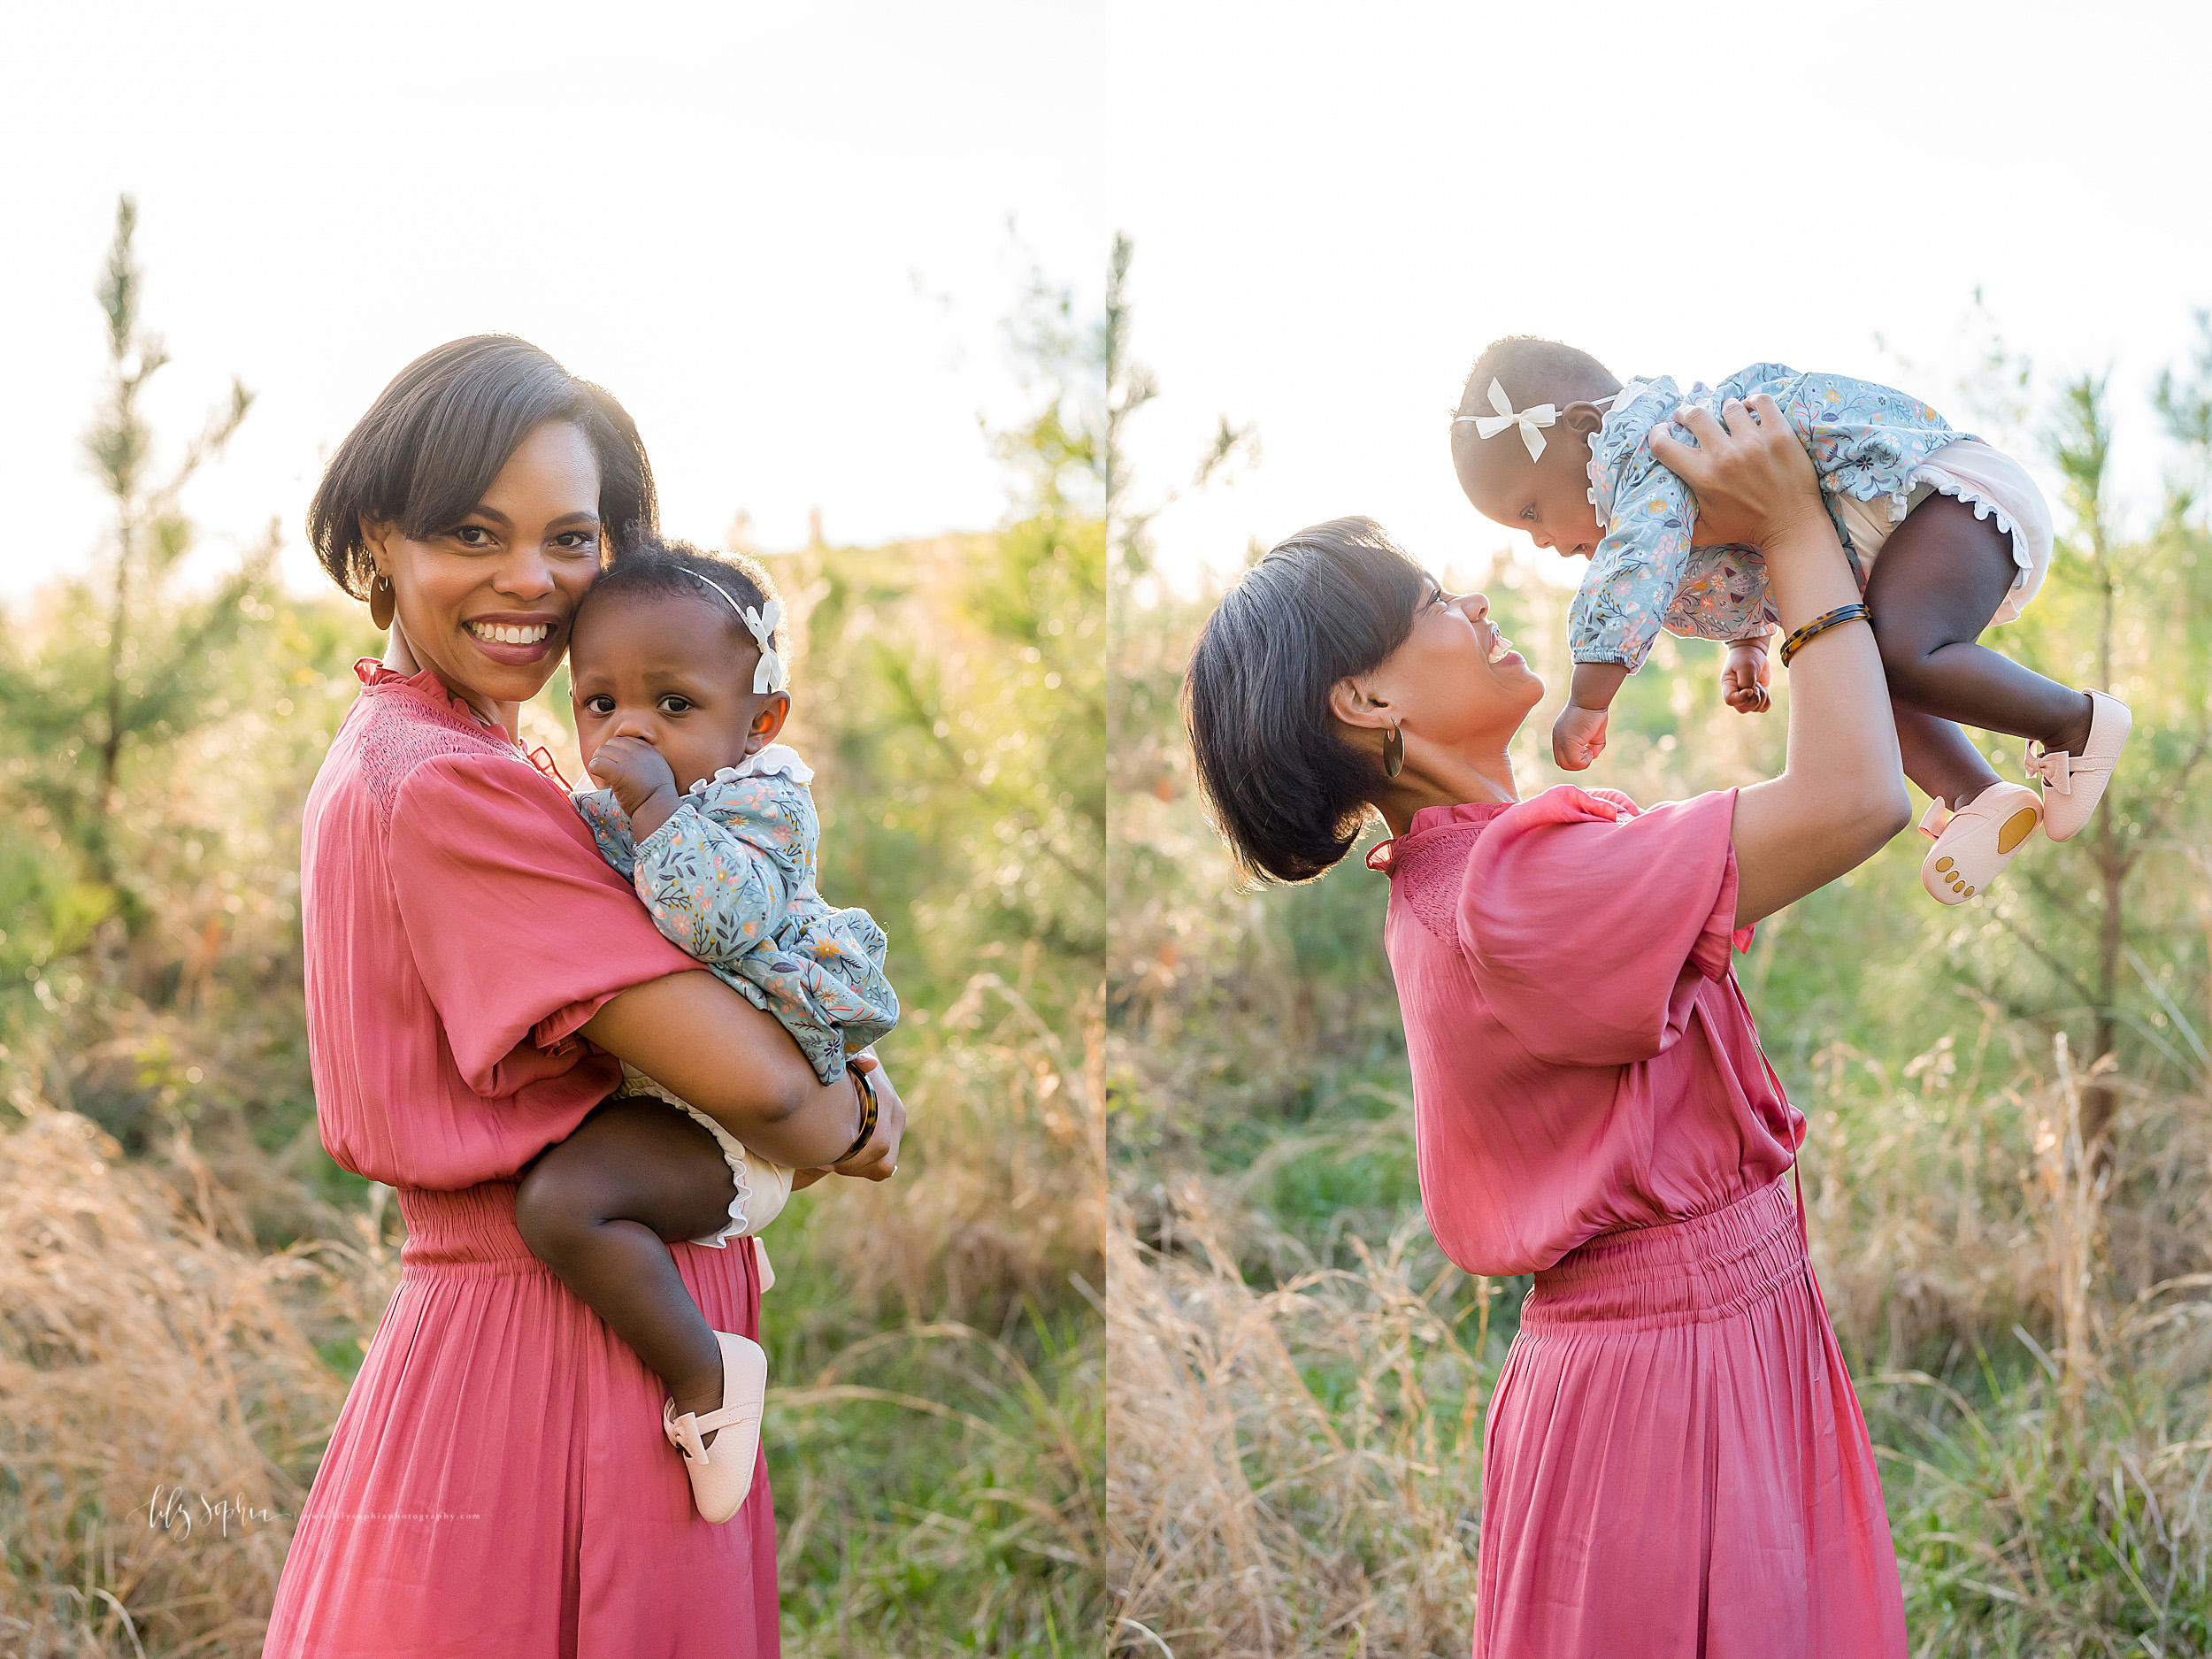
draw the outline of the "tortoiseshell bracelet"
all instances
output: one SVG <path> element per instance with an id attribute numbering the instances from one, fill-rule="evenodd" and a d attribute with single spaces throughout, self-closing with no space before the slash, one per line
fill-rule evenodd
<path id="1" fill-rule="evenodd" d="M 1780 664 L 1786 669 L 1794 653 L 1812 639 L 1833 627 L 1853 620 L 1864 619 L 1870 623 L 1870 616 L 1865 603 L 1855 603 L 1825 612 L 1793 631 L 1778 648 Z"/>
<path id="2" fill-rule="evenodd" d="M 833 1162 L 832 1168 L 854 1157 L 865 1148 L 875 1134 L 879 1120 L 879 1103 L 872 1079 L 867 1071 L 848 1061 L 848 1073 L 854 1080 L 862 1102 L 862 1118 L 858 1134 L 847 1152 Z"/>

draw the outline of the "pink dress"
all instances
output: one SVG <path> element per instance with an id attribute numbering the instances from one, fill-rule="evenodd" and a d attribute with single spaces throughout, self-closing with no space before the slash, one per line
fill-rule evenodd
<path id="1" fill-rule="evenodd" d="M 1803 1126 L 1767 1065 L 1729 963 L 1736 894 L 1732 790 L 1640 812 L 1624 795 L 1560 786 L 1520 803 L 1426 809 L 1370 860 L 1392 878 L 1386 940 L 1402 1006 L 1416 1096 L 1418 1171 L 1428 1222 L 1448 1256 L 1471 1274 L 1536 1276 L 1486 1417 L 1474 1655 L 1506 1659 L 1609 1659 L 1633 1654 L 1756 1659 L 1903 1659 L 1908 1651 L 1899 1579 L 1870 1439 L 1809 1263 L 1790 1172 Z"/>
<path id="2" fill-rule="evenodd" d="M 396 1187 L 407 1228 L 401 1279 L 341 1413 L 286 1559 L 265 1650 L 267 1655 L 646 1659 L 757 1659 L 779 1653 L 772 1509 L 764 1467 L 740 1515 L 718 1526 L 696 1517 L 681 1459 L 661 1435 L 662 1385 L 526 1248 L 513 1224 L 516 1171 L 568 1133 L 618 1079 L 618 1062 L 572 1033 L 618 990 L 698 964 L 662 939 L 632 891 L 604 864 L 564 791 L 451 703 L 432 673 L 409 679 L 365 662 L 365 688 L 333 743 L 306 805 L 303 859 L 307 1011 L 323 1144 L 342 1166 Z M 671 1247 L 687 1284 L 715 1328 L 757 1336 L 759 1294 L 754 1250 Z"/>

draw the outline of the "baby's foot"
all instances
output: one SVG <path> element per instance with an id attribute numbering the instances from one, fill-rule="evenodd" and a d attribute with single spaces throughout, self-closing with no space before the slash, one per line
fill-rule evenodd
<path id="1" fill-rule="evenodd" d="M 2078 748 L 2054 748 L 2030 741 L 2025 751 L 2028 775 L 2042 780 L 2041 803 L 2045 833 L 2054 841 L 2068 841 L 2084 826 L 2102 796 L 2116 761 L 2131 729 L 2131 713 L 2124 703 L 2104 692 L 2087 691 L 2093 712 L 2086 731 L 2078 737 Z"/>
<path id="2" fill-rule="evenodd" d="M 1963 809 L 1944 820 L 1941 802 L 1933 802 L 1920 828 L 1936 841 L 1923 863 L 1922 878 L 1924 888 L 1941 903 L 1955 906 L 1985 890 L 2035 829 L 2042 811 L 2035 792 L 2021 785 L 2000 782 L 1990 785 Z"/>
<path id="3" fill-rule="evenodd" d="M 683 1453 L 697 1511 L 709 1523 L 722 1523 L 735 1514 L 749 1494 L 757 1461 L 767 1369 L 765 1353 L 756 1342 L 737 1334 L 716 1332 L 725 1365 L 718 1407 L 702 1415 L 695 1409 L 678 1415 L 674 1398 L 664 1403 L 664 1429 L 667 1439 Z"/>

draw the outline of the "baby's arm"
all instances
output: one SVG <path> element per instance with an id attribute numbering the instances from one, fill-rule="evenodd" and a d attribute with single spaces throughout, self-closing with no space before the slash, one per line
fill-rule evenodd
<path id="1" fill-rule="evenodd" d="M 672 815 L 681 797 L 668 764 L 654 747 L 634 737 L 618 736 L 608 740 L 593 756 L 588 768 L 595 780 L 611 792 L 629 819 L 634 844 L 641 844 Z"/>
<path id="2" fill-rule="evenodd" d="M 1694 508 L 1686 484 L 1651 457 L 1646 447 L 1626 463 L 1627 472 L 1614 493 L 1614 516 L 1571 611 L 1571 634 L 1574 663 L 1569 701 L 1554 726 L 1555 762 L 1564 770 L 1583 771 L 1603 751 L 1608 710 L 1620 687 L 1647 657 L 1681 582 L 1689 553 Z"/>

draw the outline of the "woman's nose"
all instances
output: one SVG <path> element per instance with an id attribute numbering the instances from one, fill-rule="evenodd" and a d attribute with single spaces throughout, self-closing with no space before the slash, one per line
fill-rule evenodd
<path id="1" fill-rule="evenodd" d="M 513 597 L 529 600 L 542 598 L 556 588 L 549 563 L 540 548 L 518 549 L 503 564 L 492 580 L 495 590 Z"/>
<path id="2" fill-rule="evenodd" d="M 1458 595 L 1453 602 L 1455 607 L 1471 621 L 1481 621 L 1486 619 L 1490 607 L 1486 595 L 1479 592 Z"/>

